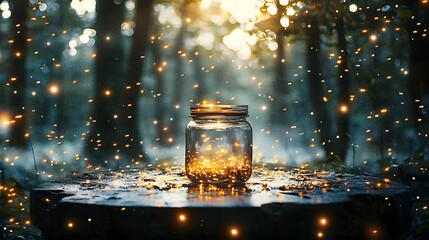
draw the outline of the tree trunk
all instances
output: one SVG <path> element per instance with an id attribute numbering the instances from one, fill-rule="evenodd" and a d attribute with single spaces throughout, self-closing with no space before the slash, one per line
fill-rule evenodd
<path id="1" fill-rule="evenodd" d="M 287 108 L 286 100 L 288 91 L 287 90 L 286 71 L 285 64 L 286 63 L 282 61 L 285 60 L 284 37 L 284 32 L 282 28 L 281 30 L 277 32 L 277 44 L 278 42 L 277 56 L 278 57 L 274 58 L 275 64 L 275 73 L 273 87 L 272 85 L 274 99 L 273 104 L 273 109 L 271 109 L 271 124 L 279 126 L 284 126 L 286 122 L 288 122 L 285 109 Z"/>
<path id="2" fill-rule="evenodd" d="M 97 56 L 95 62 L 95 87 L 94 110 L 91 121 L 91 129 L 87 141 L 87 148 L 90 158 L 90 162 L 98 165 L 113 166 L 117 165 L 114 159 L 114 154 L 117 154 L 119 149 L 118 142 L 120 131 L 118 121 L 113 117 L 119 113 L 123 86 L 123 57 L 124 53 L 122 36 L 121 31 L 121 24 L 123 20 L 124 12 L 124 1 L 117 4 L 111 0 L 105 1 L 97 1 L 97 17 L 95 25 L 97 33 L 96 38 Z M 133 127 L 130 124 L 125 126 Z M 136 132 L 134 128 L 133 132 Z"/>
<path id="3" fill-rule="evenodd" d="M 350 140 L 349 130 L 350 118 L 350 89 L 349 60 L 349 55 L 347 49 L 347 45 L 344 26 L 344 19 L 342 13 L 340 13 L 337 20 L 336 25 L 338 46 L 339 52 L 339 58 L 342 62 L 338 64 L 338 77 L 339 97 L 338 102 L 340 107 L 343 106 L 347 108 L 346 111 L 341 111 L 338 107 L 337 110 L 338 128 L 337 135 L 339 138 L 336 137 L 337 154 L 342 161 L 345 162 L 345 160 Z"/>
<path id="4" fill-rule="evenodd" d="M 335 153 L 333 144 L 333 140 L 331 137 L 331 122 L 329 118 L 329 110 L 327 104 L 323 99 L 324 95 L 324 87 L 320 61 L 320 29 L 316 19 L 311 18 L 309 22 L 310 27 L 307 30 L 307 44 L 306 48 L 307 52 L 306 54 L 308 73 L 308 86 L 310 98 L 316 121 L 316 126 L 319 133 L 319 139 L 325 151 L 326 157 L 330 157 L 331 153 Z"/>
<path id="5" fill-rule="evenodd" d="M 58 33 L 58 38 L 56 42 L 51 43 L 52 54 L 51 71 L 52 73 L 50 81 L 51 82 L 59 85 L 59 91 L 57 96 L 53 96 L 52 107 L 54 111 L 53 121 L 57 124 L 56 130 L 56 134 L 59 138 L 62 134 L 68 136 L 65 131 L 69 130 L 70 121 L 68 112 L 66 108 L 67 94 L 67 88 L 66 77 L 64 73 L 65 69 L 63 62 L 63 53 L 66 46 L 65 41 L 62 36 Z M 66 17 L 70 17 L 70 7 L 68 2 L 62 1 L 58 2 L 59 6 L 59 16 L 54 20 L 53 24 L 61 29 L 65 28 L 66 21 Z"/>
<path id="6" fill-rule="evenodd" d="M 287 117 L 286 110 L 288 106 L 286 102 L 288 91 L 287 81 L 286 62 L 285 44 L 284 40 L 285 36 L 285 30 L 280 24 L 280 21 L 283 15 L 279 12 L 276 16 L 276 24 L 280 25 L 278 30 L 276 33 L 276 38 L 278 46 L 276 53 L 277 57 L 274 60 L 274 64 L 275 72 L 274 81 L 272 87 L 274 100 L 273 101 L 270 117 L 270 121 L 272 125 L 279 126 L 284 126 L 291 121 Z M 277 1 L 277 8 L 282 9 L 279 1 Z"/>
<path id="7" fill-rule="evenodd" d="M 143 65 L 145 61 L 145 56 L 149 38 L 149 28 L 151 25 L 153 10 L 153 0 L 138 0 L 136 4 L 135 21 L 135 26 L 130 53 L 127 72 L 127 77 L 125 81 L 124 103 L 121 120 L 125 133 L 120 137 L 124 138 L 123 147 L 125 153 L 133 161 L 145 160 L 147 157 L 143 149 L 143 144 L 142 137 L 139 131 L 137 120 L 138 101 L 141 88 L 141 79 L 143 75 Z"/>
<path id="8" fill-rule="evenodd" d="M 184 0 L 179 10 L 180 14 L 181 12 L 182 25 L 177 37 L 175 38 L 174 55 L 173 59 L 175 64 L 173 90 L 174 88 L 173 97 L 173 101 L 171 105 L 172 111 L 172 117 L 173 121 L 170 121 L 170 129 L 172 136 L 176 139 L 183 135 L 181 124 L 180 115 L 181 108 L 186 107 L 179 104 L 182 102 L 185 76 L 185 66 L 183 57 L 181 55 L 185 52 L 184 45 L 184 41 L 186 30 L 186 25 L 183 20 L 185 19 L 186 13 L 186 7 L 189 1 L 190 0 Z M 179 105 L 179 108 L 176 108 L 176 105 Z"/>
<path id="9" fill-rule="evenodd" d="M 154 61 L 154 67 L 153 72 L 155 76 L 155 94 L 161 94 L 154 99 L 155 103 L 154 112 L 155 120 L 157 121 L 156 128 L 156 132 L 155 134 L 158 142 L 162 145 L 167 145 L 168 141 L 167 132 L 163 129 L 168 126 L 165 121 L 165 116 L 166 108 L 164 102 L 165 95 L 164 94 L 164 74 L 165 68 L 162 63 L 162 43 L 159 38 L 155 40 L 153 45 L 152 50 Z M 154 31 L 157 33 L 160 31 Z"/>
<path id="10" fill-rule="evenodd" d="M 427 70 L 429 67 L 429 60 L 427 56 L 429 55 L 429 39 L 421 35 L 426 33 L 426 29 L 429 24 L 429 8 L 428 4 L 421 4 L 420 1 L 404 1 L 404 4 L 407 5 L 413 14 L 414 18 L 405 19 L 406 23 L 405 27 L 407 31 L 410 45 L 410 61 L 409 66 L 410 66 L 407 84 L 412 108 L 413 120 L 416 131 L 422 136 L 429 131 L 429 124 L 428 115 L 425 115 L 421 106 L 423 106 L 423 98 L 425 95 L 429 96 L 429 84 L 427 79 L 429 79 L 429 74 Z"/>
<path id="11" fill-rule="evenodd" d="M 63 29 L 67 28 L 69 24 L 73 25 L 75 14 L 71 12 L 70 3 L 66 1 L 58 1 L 58 10 L 50 16 L 46 20 L 50 22 L 50 26 L 56 26 L 52 30 L 56 36 L 50 41 L 50 45 L 43 50 L 44 54 L 40 55 L 46 63 L 46 67 L 49 71 L 47 81 L 43 81 L 41 86 L 46 93 L 41 96 L 38 101 L 33 103 L 39 106 L 44 106 L 37 109 L 37 117 L 33 116 L 31 120 L 33 139 L 44 138 L 46 134 L 52 134 L 51 131 L 55 131 L 55 139 L 61 135 L 68 136 L 74 135 L 65 134 L 67 130 L 73 129 L 70 126 L 69 111 L 65 110 L 64 104 L 66 100 L 66 91 L 67 91 L 65 70 L 68 67 L 63 65 L 63 53 L 69 40 L 67 36 L 62 33 Z M 38 31 L 34 28 L 33 31 L 42 37 L 46 37 L 47 31 Z M 53 86 L 58 86 L 58 92 L 52 93 L 49 89 Z"/>
<path id="12" fill-rule="evenodd" d="M 27 0 L 17 0 L 12 2 L 11 27 L 13 43 L 11 45 L 12 58 L 9 76 L 12 93 L 10 100 L 11 105 L 12 116 L 16 122 L 12 124 L 10 142 L 11 146 L 20 147 L 22 148 L 26 146 L 25 134 L 27 130 L 26 122 L 28 118 L 25 107 L 26 93 L 27 87 L 26 78 L 27 74 L 26 69 L 27 45 L 27 24 L 29 1 Z"/>

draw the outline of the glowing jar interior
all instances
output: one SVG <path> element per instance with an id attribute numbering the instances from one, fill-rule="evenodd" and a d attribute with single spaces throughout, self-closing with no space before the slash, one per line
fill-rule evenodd
<path id="1" fill-rule="evenodd" d="M 186 130 L 186 156 L 185 163 L 187 176 L 192 182 L 199 183 L 243 183 L 250 178 L 252 171 L 252 130 L 250 125 L 246 120 L 248 109 L 247 105 L 191 105 L 191 115 L 192 119 L 188 124 Z"/>

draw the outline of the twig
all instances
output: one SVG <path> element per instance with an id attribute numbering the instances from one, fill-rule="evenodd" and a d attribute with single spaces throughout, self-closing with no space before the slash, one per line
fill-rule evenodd
<path id="1" fill-rule="evenodd" d="M 39 176 L 38 178 L 39 174 L 38 173 L 36 160 L 33 146 L 31 138 L 31 133 L 29 136 L 30 147 L 31 147 L 33 157 L 34 165 L 36 173 L 36 184 L 39 184 Z"/>

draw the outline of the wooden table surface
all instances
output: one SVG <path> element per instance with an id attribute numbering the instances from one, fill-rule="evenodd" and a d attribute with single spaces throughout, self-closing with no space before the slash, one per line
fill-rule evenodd
<path id="1" fill-rule="evenodd" d="M 179 239 L 199 238 L 212 239 L 266 239 L 274 237 L 296 239 L 389 239 L 399 238 L 409 227 L 411 220 L 411 196 L 407 187 L 399 183 L 373 177 L 301 169 L 285 170 L 281 168 L 255 166 L 251 179 L 245 185 L 235 186 L 193 185 L 185 176 L 183 166 L 176 167 L 136 169 L 112 172 L 97 172 L 75 176 L 45 183 L 33 189 L 31 193 L 31 206 L 32 222 L 41 229 L 46 239 L 75 239 L 83 237 L 87 239 Z"/>

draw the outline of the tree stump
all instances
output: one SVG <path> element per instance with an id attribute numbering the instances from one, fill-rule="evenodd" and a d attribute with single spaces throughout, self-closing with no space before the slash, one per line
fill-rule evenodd
<path id="1" fill-rule="evenodd" d="M 310 170 L 285 170 L 281 168 L 271 169 L 264 167 L 255 167 L 252 177 L 245 185 L 235 186 L 193 185 L 185 176 L 183 166 L 160 169 L 132 169 L 115 172 L 97 172 L 75 176 L 42 184 L 33 189 L 31 193 L 31 212 L 33 224 L 40 228 L 45 238 L 50 239 L 201 239 L 273 239 L 397 239 L 408 230 L 411 222 L 411 211 L 412 205 L 410 191 L 402 184 L 379 178 Z"/>

